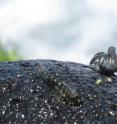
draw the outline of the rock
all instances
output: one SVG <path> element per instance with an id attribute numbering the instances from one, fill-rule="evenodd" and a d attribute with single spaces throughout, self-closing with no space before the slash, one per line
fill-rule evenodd
<path id="1" fill-rule="evenodd" d="M 113 76 L 109 77 L 96 72 L 90 69 L 85 65 L 71 62 L 64 62 L 52 60 L 32 60 L 26 61 L 8 62 L 0 63 L 0 124 L 104 124 L 102 123 L 109 124 L 117 124 L 117 77 Z"/>

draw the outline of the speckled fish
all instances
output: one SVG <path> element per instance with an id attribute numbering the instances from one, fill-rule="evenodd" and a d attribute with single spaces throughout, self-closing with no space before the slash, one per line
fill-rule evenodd
<path id="1" fill-rule="evenodd" d="M 73 105 L 77 105 L 81 104 L 81 101 L 75 89 L 70 88 L 69 86 L 62 81 L 61 81 L 57 78 L 54 76 L 51 75 L 53 74 L 50 74 L 46 67 L 42 65 L 40 65 L 39 68 L 39 72 L 40 76 L 44 79 L 43 80 L 47 81 L 48 84 L 52 86 L 55 90 L 57 94 L 59 94 L 60 97 L 62 101 L 63 101 L 68 104 Z"/>

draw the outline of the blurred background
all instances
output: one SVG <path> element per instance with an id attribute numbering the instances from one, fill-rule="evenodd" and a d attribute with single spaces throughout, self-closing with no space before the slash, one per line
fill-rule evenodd
<path id="1" fill-rule="evenodd" d="M 24 59 L 53 59 L 65 61 L 72 61 L 80 63 L 88 64 L 93 55 L 98 52 L 103 51 L 107 51 L 108 46 L 113 46 L 117 47 L 117 0 L 0 0 L 0 61 L 8 61 Z"/>

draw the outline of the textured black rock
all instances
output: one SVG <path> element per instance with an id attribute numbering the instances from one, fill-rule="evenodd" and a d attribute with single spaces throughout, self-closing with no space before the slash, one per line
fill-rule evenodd
<path id="1" fill-rule="evenodd" d="M 31 60 L 33 61 L 28 61 L 8 62 L 0 63 L 0 124 L 116 124 L 117 122 L 117 78 L 112 76 L 111 79 L 113 80 L 107 80 L 107 76 L 96 72 L 90 69 L 86 68 L 86 66 L 81 64 L 70 62 L 64 62 L 49 60 Z M 96 83 L 99 79 L 103 80 L 101 84 Z"/>

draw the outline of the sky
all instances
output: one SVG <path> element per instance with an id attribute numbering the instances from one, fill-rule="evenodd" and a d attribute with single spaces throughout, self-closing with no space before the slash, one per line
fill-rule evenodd
<path id="1" fill-rule="evenodd" d="M 39 24 L 41 25 L 46 23 L 53 22 L 59 19 L 63 13 L 61 6 L 59 5 L 61 0 L 10 0 L 4 4 L 3 3 L 3 7 L 0 8 L 0 34 L 4 37 L 13 37 L 18 35 L 22 32 L 19 30 L 23 30 L 24 32 L 30 28 Z"/>
<path id="2" fill-rule="evenodd" d="M 67 61 L 72 61 L 77 62 L 84 63 L 88 64 L 92 56 L 96 53 L 102 51 L 107 51 L 108 46 L 113 46 L 117 47 L 116 39 L 117 27 L 117 0 L 0 0 L 0 37 L 3 44 L 8 46 L 12 42 L 16 43 L 19 48 L 19 53 L 27 59 L 53 59 Z"/>

